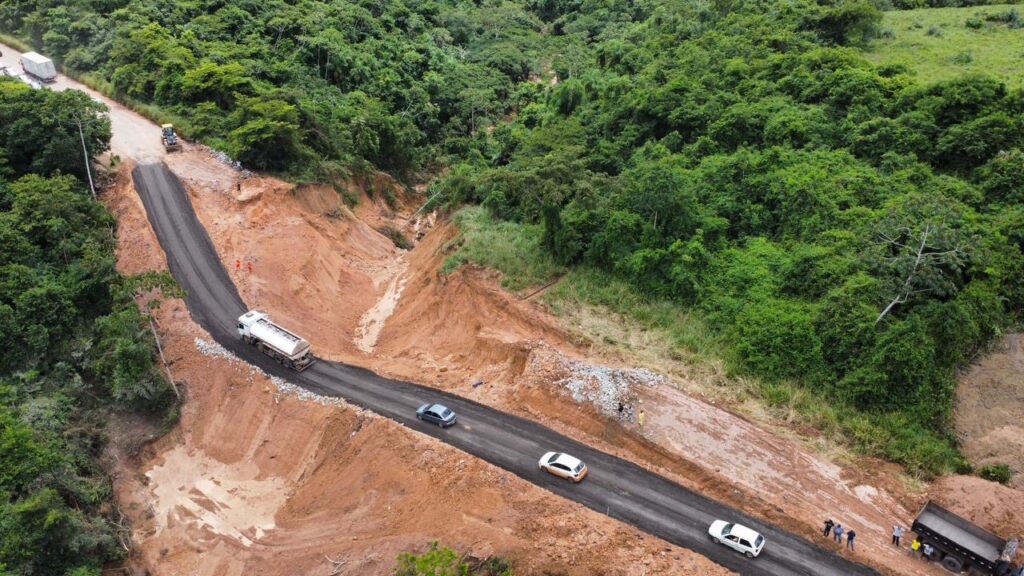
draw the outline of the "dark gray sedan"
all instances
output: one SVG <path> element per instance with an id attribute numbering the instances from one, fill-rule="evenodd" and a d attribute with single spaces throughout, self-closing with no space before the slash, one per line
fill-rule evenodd
<path id="1" fill-rule="evenodd" d="M 439 404 L 425 404 L 418 409 L 416 414 L 418 419 L 430 422 L 436 424 L 442 428 L 451 426 L 456 423 L 456 415 L 451 409 Z"/>

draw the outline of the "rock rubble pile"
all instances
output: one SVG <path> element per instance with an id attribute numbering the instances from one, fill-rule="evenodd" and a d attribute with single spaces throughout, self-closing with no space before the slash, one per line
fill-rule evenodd
<path id="1" fill-rule="evenodd" d="M 198 351 L 206 356 L 222 358 L 226 359 L 233 363 L 242 363 L 249 370 L 250 382 L 253 375 L 260 375 L 270 380 L 276 389 L 275 400 L 279 400 L 283 396 L 294 396 L 301 400 L 315 403 L 326 406 L 348 407 L 347 402 L 341 398 L 320 395 L 292 383 L 280 377 L 266 374 L 263 370 L 246 363 L 217 343 L 196 337 L 195 346 Z"/>
<path id="2" fill-rule="evenodd" d="M 535 375 L 535 381 L 545 381 L 554 384 L 568 394 L 576 403 L 591 403 L 604 415 L 618 418 L 627 422 L 635 422 L 637 418 L 637 395 L 634 390 L 636 386 L 656 386 L 664 382 L 664 377 L 650 370 L 643 368 L 616 368 L 592 364 L 567 357 L 556 350 L 538 346 L 531 355 L 528 372 Z M 620 415 L 619 411 L 620 402 L 623 408 Z"/>

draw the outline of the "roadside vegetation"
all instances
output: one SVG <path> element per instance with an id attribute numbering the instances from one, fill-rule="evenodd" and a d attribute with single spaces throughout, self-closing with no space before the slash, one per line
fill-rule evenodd
<path id="1" fill-rule="evenodd" d="M 437 168 L 439 158 L 468 155 L 488 127 L 541 88 L 527 81 L 536 73 L 541 54 L 557 54 L 551 65 L 572 66 L 583 40 L 573 35 L 541 36 L 542 20 L 523 3 L 492 3 L 413 1 L 399 2 L 314 0 L 253 2 L 116 0 L 99 4 L 85 0 L 54 3 L 34 0 L 0 5 L 0 30 L 22 39 L 92 85 L 143 110 L 148 116 L 175 122 L 183 134 L 225 151 L 248 167 L 283 172 L 295 178 L 329 180 L 349 173 L 381 168 L 403 179 Z"/>
<path id="2" fill-rule="evenodd" d="M 882 66 L 902 66 L 914 72 L 918 81 L 924 83 L 952 80 L 963 76 L 979 74 L 990 75 L 1005 82 L 1009 87 L 1019 89 L 1024 85 L 1024 5 L 996 5 L 953 8 L 934 8 L 886 12 L 880 28 L 879 37 L 871 42 L 866 55 L 869 60 Z"/>
<path id="3" fill-rule="evenodd" d="M 78 174 L 84 174 L 77 122 L 81 120 L 91 156 L 107 149 L 111 129 L 102 108 L 81 92 L 36 91 L 13 79 L 0 78 L 0 576 L 99 576 L 101 567 L 124 556 L 128 536 L 113 505 L 110 481 L 100 464 L 108 418 L 114 411 L 139 414 L 159 425 L 175 413 L 175 394 L 154 363 L 155 349 L 149 327 L 134 301 L 135 291 L 166 284 L 165 277 L 121 278 L 115 270 L 114 218 L 94 199 Z"/>
<path id="4" fill-rule="evenodd" d="M 504 288 L 517 291 L 551 282 L 565 271 L 541 245 L 542 227 L 537 225 L 515 223 L 494 218 L 486 209 L 476 206 L 468 206 L 454 213 L 453 221 L 460 231 L 459 235 L 443 249 L 450 254 L 442 268 L 442 273 L 448 273 L 468 262 L 495 269 L 503 272 L 502 281 Z"/>
<path id="5" fill-rule="evenodd" d="M 488 559 L 468 561 L 464 556 L 460 556 L 456 551 L 433 542 L 427 551 L 422 554 L 416 555 L 409 553 L 404 553 L 398 556 L 398 566 L 394 574 L 396 576 L 513 576 L 509 562 L 499 557 L 493 557 Z"/>

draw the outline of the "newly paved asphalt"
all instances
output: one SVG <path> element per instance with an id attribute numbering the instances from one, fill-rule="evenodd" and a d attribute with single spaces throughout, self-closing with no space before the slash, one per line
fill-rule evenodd
<path id="1" fill-rule="evenodd" d="M 407 382 L 386 379 L 362 368 L 320 360 L 301 374 L 282 367 L 240 340 L 235 327 L 238 317 L 247 310 L 179 181 L 163 164 L 137 166 L 132 175 L 144 203 L 150 221 L 167 256 L 171 273 L 187 293 L 186 302 L 192 316 L 219 344 L 251 364 L 322 395 L 337 396 L 442 441 L 504 469 L 528 481 L 665 540 L 697 552 L 723 566 L 744 575 L 766 575 L 849 576 L 877 574 L 874 570 L 848 561 L 800 537 L 762 523 L 742 513 L 693 492 L 625 460 L 606 454 L 533 422 L 457 396 Z M 760 557 L 750 560 L 710 540 L 706 530 L 714 519 L 737 521 L 763 533 L 768 541 Z M 577 486 L 539 471 L 537 462 L 541 455 L 550 450 L 567 452 L 586 462 L 591 474 Z M 456 411 L 459 419 L 457 426 L 443 430 L 415 419 L 415 410 L 425 402 L 439 401 Z M 289 326 L 301 334 L 301 326 Z"/>

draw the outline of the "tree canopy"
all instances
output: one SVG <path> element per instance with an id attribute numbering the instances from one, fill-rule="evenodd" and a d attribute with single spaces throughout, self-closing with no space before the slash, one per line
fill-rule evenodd
<path id="1" fill-rule="evenodd" d="M 613 37 L 591 37 L 574 72 L 546 90 L 433 187 L 451 202 L 478 202 L 500 218 L 544 226 L 543 245 L 563 264 L 594 268 L 629 282 L 640 293 L 701 312 L 735 353 L 740 368 L 768 382 L 795 382 L 870 416 L 894 441 L 880 442 L 882 454 L 930 473 L 962 466 L 949 430 L 956 371 L 1019 316 L 1022 304 L 1022 243 L 1011 222 L 1020 222 L 1021 92 L 991 78 L 972 76 L 930 85 L 900 69 L 873 66 L 856 49 L 879 24 L 878 11 L 867 2 L 722 2 L 651 2 L 625 13 Z M 568 18 L 583 20 L 599 16 L 585 3 Z"/>
<path id="2" fill-rule="evenodd" d="M 114 266 L 114 219 L 74 174 L 85 174 L 78 128 L 67 121 L 81 118 L 90 156 L 102 152 L 109 145 L 109 120 L 84 93 L 35 90 L 13 79 L 0 78 L 0 381 L 0 573 L 23 575 L 97 575 L 103 565 L 124 555 L 111 507 L 111 485 L 98 460 L 104 444 L 104 420 L 111 409 L 158 414 L 173 403 L 173 391 L 155 367 L 152 337 L 130 294 L 130 283 L 118 275 Z"/>

